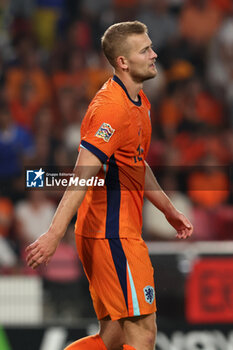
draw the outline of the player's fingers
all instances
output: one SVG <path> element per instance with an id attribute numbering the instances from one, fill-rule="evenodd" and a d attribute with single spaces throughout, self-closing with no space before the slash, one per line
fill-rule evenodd
<path id="1" fill-rule="evenodd" d="M 177 230 L 177 232 L 176 237 L 180 239 L 182 238 L 182 230 Z"/>
<path id="2" fill-rule="evenodd" d="M 185 227 L 189 229 L 191 229 L 191 225 L 192 226 L 190 222 L 188 221 L 185 222 Z"/>
<path id="3" fill-rule="evenodd" d="M 186 237 L 186 233 L 185 229 L 181 229 L 183 230 L 179 230 L 178 233 L 177 237 L 180 239 L 185 239 Z"/>
<path id="4" fill-rule="evenodd" d="M 36 260 L 34 260 L 31 266 L 33 269 L 37 268 L 38 266 L 44 262 L 44 257 L 42 256 Z"/>
<path id="5" fill-rule="evenodd" d="M 193 232 L 193 228 L 192 224 L 190 224 L 190 228 L 187 228 L 185 229 L 186 233 L 186 238 L 190 237 L 191 236 Z"/>
<path id="6" fill-rule="evenodd" d="M 38 241 L 35 241 L 35 242 L 26 247 L 25 251 L 28 252 L 34 249 L 38 246 Z"/>
<path id="7" fill-rule="evenodd" d="M 38 248 L 36 248 L 28 252 L 27 257 L 26 255 L 26 260 L 27 262 L 34 256 L 39 252 Z"/>
<path id="8" fill-rule="evenodd" d="M 33 267 L 34 263 L 38 261 L 40 261 L 40 263 L 41 263 L 46 260 L 46 257 L 42 254 L 41 253 L 39 250 L 36 254 L 30 256 L 30 258 L 29 258 L 27 263 L 29 264 L 27 265 Z"/>
<path id="9" fill-rule="evenodd" d="M 44 262 L 43 260 L 45 259 L 42 258 L 40 259 L 36 260 L 38 261 L 33 261 L 30 266 L 33 270 L 34 269 L 38 267 L 38 266 Z"/>
<path id="10" fill-rule="evenodd" d="M 189 230 L 187 227 L 185 230 L 185 237 L 183 238 L 187 238 L 190 237 L 193 231 L 193 229 L 192 224 Z"/>
<path id="11" fill-rule="evenodd" d="M 186 229 L 184 235 L 184 239 L 188 238 L 189 236 L 189 231 L 190 230 Z"/>
<path id="12" fill-rule="evenodd" d="M 182 220 L 183 218 L 182 222 L 183 220 L 183 225 L 186 227 L 184 228 L 191 229 L 192 225 L 189 220 L 185 217 L 183 216 Z"/>
<path id="13" fill-rule="evenodd" d="M 192 228 L 188 230 L 187 233 L 187 237 L 190 237 L 191 236 L 193 232 L 193 228 Z"/>
<path id="14" fill-rule="evenodd" d="M 188 230 L 184 229 L 182 231 L 182 239 L 185 239 L 187 236 L 187 231 Z"/>
<path id="15" fill-rule="evenodd" d="M 34 254 L 27 258 L 26 261 L 29 267 L 30 266 L 31 266 L 33 262 L 37 260 L 40 256 L 41 255 L 37 253 L 37 254 L 34 255 Z"/>

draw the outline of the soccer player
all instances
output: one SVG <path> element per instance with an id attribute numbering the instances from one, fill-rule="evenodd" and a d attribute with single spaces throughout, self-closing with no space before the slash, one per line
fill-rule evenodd
<path id="1" fill-rule="evenodd" d="M 47 264 L 54 253 L 74 213 L 78 210 L 78 215 L 75 227 L 77 249 L 90 285 L 90 292 L 100 326 L 99 334 L 81 339 L 68 346 L 65 350 L 107 350 L 119 349 L 130 350 L 154 350 L 156 331 L 155 313 L 156 309 L 153 272 L 147 248 L 141 237 L 143 195 L 162 211 L 177 233 L 177 237 L 183 239 L 189 237 L 194 229 L 188 219 L 174 207 L 169 199 L 159 186 L 150 168 L 145 160 L 149 147 L 151 134 L 150 104 L 142 90 L 143 82 L 156 76 L 157 72 L 155 64 L 157 56 L 152 47 L 152 43 L 148 35 L 146 26 L 138 21 L 113 24 L 107 29 L 102 38 L 102 46 L 104 53 L 114 69 L 114 76 L 106 82 L 93 99 L 82 122 L 80 150 L 75 168 L 75 174 L 80 178 L 87 179 L 104 173 L 105 184 L 102 190 L 82 188 L 65 192 L 57 209 L 49 230 L 27 248 L 27 264 L 34 268 L 43 263 Z"/>

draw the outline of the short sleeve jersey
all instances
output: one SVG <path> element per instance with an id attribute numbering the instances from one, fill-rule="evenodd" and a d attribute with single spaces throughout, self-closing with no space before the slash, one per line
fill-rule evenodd
<path id="1" fill-rule="evenodd" d="M 142 89 L 139 93 L 138 98 L 138 102 L 133 101 L 130 97 L 122 81 L 116 75 L 106 82 L 96 95 L 90 104 L 81 126 L 81 142 L 80 146 L 90 151 L 100 159 L 103 165 L 101 170 L 105 180 L 104 185 L 101 190 L 95 187 L 89 188 L 79 209 L 75 229 L 76 234 L 94 238 L 136 238 L 140 237 L 142 228 L 142 212 L 145 176 L 145 158 L 148 152 L 151 136 L 150 104 Z"/>

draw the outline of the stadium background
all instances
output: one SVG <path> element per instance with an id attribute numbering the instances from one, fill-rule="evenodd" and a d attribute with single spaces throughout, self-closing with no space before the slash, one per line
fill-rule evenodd
<path id="1" fill-rule="evenodd" d="M 144 85 L 152 106 L 151 115 L 153 134 L 148 160 L 163 187 L 175 203 L 194 223 L 194 236 L 187 242 L 177 242 L 173 237 L 174 233 L 161 216 L 149 203 L 145 202 L 143 236 L 147 242 L 154 267 L 158 308 L 158 350 L 233 350 L 233 245 L 232 241 L 233 207 L 232 203 L 233 109 L 233 8 L 231 0 L 16 0 L 0 2 L 0 267 L 0 350 L 60 350 L 72 340 L 95 332 L 97 325 L 89 296 L 88 287 L 74 247 L 73 222 L 48 268 L 32 271 L 26 267 L 24 248 L 47 228 L 61 195 L 61 191 L 34 191 L 25 189 L 25 169 L 51 166 L 58 171 L 66 169 L 73 165 L 76 158 L 79 139 L 80 124 L 90 100 L 112 72 L 100 50 L 100 38 L 105 29 L 114 22 L 137 19 L 146 23 L 157 54 L 158 77 Z"/>

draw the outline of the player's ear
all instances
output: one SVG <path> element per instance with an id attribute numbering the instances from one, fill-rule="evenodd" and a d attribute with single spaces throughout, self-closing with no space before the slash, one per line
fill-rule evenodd
<path id="1" fill-rule="evenodd" d="M 124 70 L 128 70 L 128 61 L 126 57 L 124 56 L 118 56 L 116 59 L 117 66 L 121 69 Z"/>

